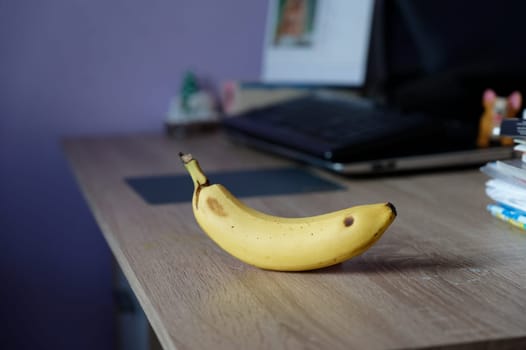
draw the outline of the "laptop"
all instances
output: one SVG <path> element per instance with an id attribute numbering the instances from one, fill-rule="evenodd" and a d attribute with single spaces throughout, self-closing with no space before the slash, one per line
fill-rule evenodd
<path id="1" fill-rule="evenodd" d="M 346 175 L 389 173 L 456 167 L 478 166 L 490 161 L 514 157 L 512 147 L 501 146 L 497 139 L 489 147 L 481 148 L 476 146 L 483 89 L 489 83 L 507 90 L 519 81 L 521 75 L 487 75 L 487 66 L 477 61 L 471 64 L 454 43 L 442 40 L 452 34 L 446 30 L 441 39 L 436 32 L 430 34 L 428 30 L 437 14 L 456 13 L 442 2 L 380 1 L 313 0 L 295 1 L 270 1 L 263 61 L 263 82 L 277 86 L 310 86 L 312 93 L 224 118 L 223 124 L 231 139 L 242 144 Z M 457 13 L 457 28 L 465 27 L 465 16 Z M 501 73 L 498 68 L 511 69 L 510 61 L 492 68 L 495 73 Z M 449 23 L 449 27 L 455 28 L 455 23 Z M 473 47 L 481 44 L 475 40 Z"/>

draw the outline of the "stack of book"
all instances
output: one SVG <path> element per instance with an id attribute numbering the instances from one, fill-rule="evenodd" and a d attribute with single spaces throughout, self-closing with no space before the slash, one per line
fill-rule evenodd
<path id="1" fill-rule="evenodd" d="M 514 226 L 526 231 L 526 118 L 521 119 L 504 119 L 500 127 L 500 136 L 512 136 L 515 143 L 514 150 L 518 152 L 518 157 L 513 159 L 496 161 L 488 163 L 481 168 L 481 171 L 491 178 L 486 184 L 486 193 L 494 202 L 487 206 L 488 211 L 494 216 L 513 225 Z"/>

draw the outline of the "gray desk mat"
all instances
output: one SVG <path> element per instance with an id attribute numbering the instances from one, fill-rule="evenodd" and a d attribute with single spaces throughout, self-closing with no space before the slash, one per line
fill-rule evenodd
<path id="1" fill-rule="evenodd" d="M 302 168 L 280 168 L 256 170 L 249 170 L 209 173 L 207 175 L 211 183 L 219 183 L 225 186 L 236 196 L 241 198 L 247 197 L 294 194 L 324 191 L 331 191 L 344 190 L 343 186 L 317 176 Z M 142 197 L 145 202 L 154 205 L 190 202 L 193 194 L 193 185 L 189 174 L 181 174 L 179 175 L 169 175 L 134 177 L 129 177 L 124 179 L 128 185 Z"/>

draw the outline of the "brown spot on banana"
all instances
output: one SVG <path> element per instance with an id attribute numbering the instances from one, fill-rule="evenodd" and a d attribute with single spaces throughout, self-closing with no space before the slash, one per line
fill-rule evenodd
<path id="1" fill-rule="evenodd" d="M 344 218 L 343 222 L 345 227 L 348 227 L 352 225 L 354 221 L 354 218 L 351 216 L 347 216 L 349 217 Z"/>
<path id="2" fill-rule="evenodd" d="M 209 197 L 206 202 L 211 211 L 215 213 L 216 215 L 224 217 L 228 215 L 225 211 L 223 207 L 215 198 L 211 197 Z"/>
<path id="3" fill-rule="evenodd" d="M 195 205 L 197 211 L 199 207 L 199 197 L 202 187 L 203 186 L 198 186 L 195 190 Z"/>

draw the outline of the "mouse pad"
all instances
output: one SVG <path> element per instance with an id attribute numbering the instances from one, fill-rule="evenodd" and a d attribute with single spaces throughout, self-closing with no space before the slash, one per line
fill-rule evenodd
<path id="1" fill-rule="evenodd" d="M 343 186 L 319 177 L 305 170 L 297 168 L 278 168 L 274 169 L 252 170 L 210 173 L 206 175 L 211 183 L 218 183 L 223 185 L 231 191 L 236 197 L 246 197 L 291 194 L 326 191 L 344 190 Z M 193 183 L 188 173 L 178 175 L 168 175 L 124 178 L 126 182 L 149 204 L 164 204 L 186 202 L 190 202 L 193 194 Z"/>

